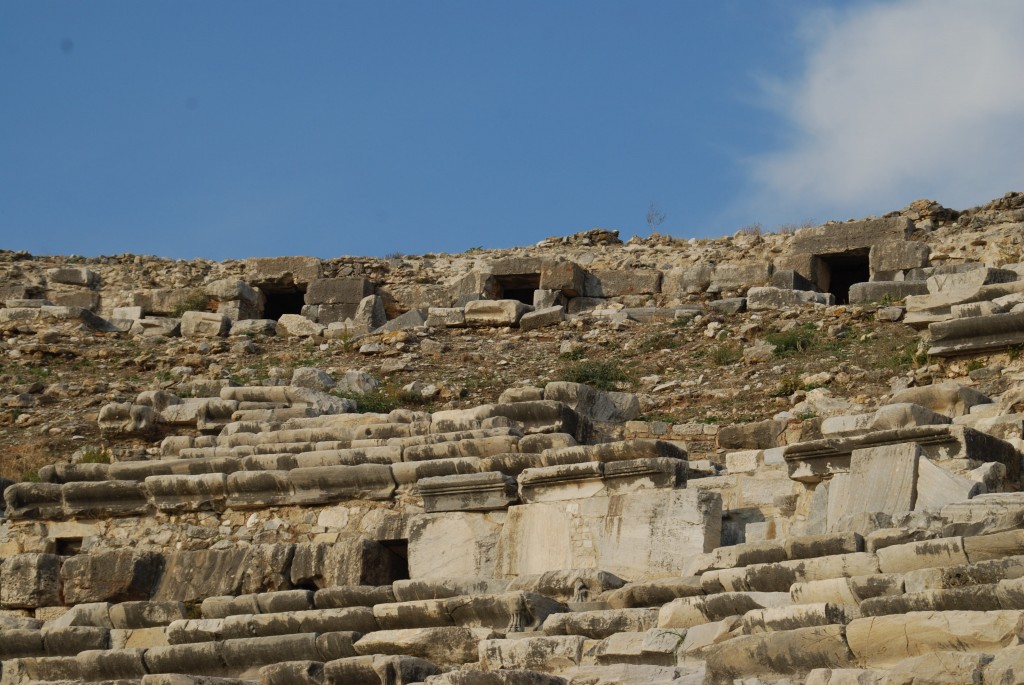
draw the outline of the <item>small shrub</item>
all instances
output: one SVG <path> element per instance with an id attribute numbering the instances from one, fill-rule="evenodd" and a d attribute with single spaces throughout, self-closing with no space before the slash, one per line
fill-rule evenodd
<path id="1" fill-rule="evenodd" d="M 968 373 L 985 368 L 986 364 L 983 360 L 976 358 L 970 361 L 967 365 L 966 369 Z"/>
<path id="2" fill-rule="evenodd" d="M 779 379 L 779 384 L 771 394 L 772 397 L 788 397 L 799 390 L 804 389 L 799 377 L 794 374 L 790 374 Z"/>
<path id="3" fill-rule="evenodd" d="M 638 349 L 643 352 L 653 352 L 664 349 L 677 349 L 681 344 L 676 336 L 665 332 L 658 332 L 647 335 L 638 345 Z"/>
<path id="4" fill-rule="evenodd" d="M 775 355 L 781 357 L 797 353 L 803 353 L 812 349 L 818 341 L 817 336 L 818 332 L 813 324 L 806 324 L 784 331 L 771 331 L 765 335 L 765 339 L 775 347 Z"/>
<path id="5" fill-rule="evenodd" d="M 405 254 L 399 251 L 394 251 L 388 253 L 384 255 L 384 259 L 390 260 L 397 259 L 401 259 L 405 257 Z"/>
<path id="6" fill-rule="evenodd" d="M 735 236 L 749 236 L 754 237 L 762 235 L 762 225 L 759 223 L 754 223 L 749 225 L 742 227 L 736 232 Z"/>
<path id="7" fill-rule="evenodd" d="M 36 483 L 42 482 L 37 470 L 33 470 L 22 474 L 21 481 L 25 482 Z"/>
<path id="8" fill-rule="evenodd" d="M 620 366 L 617 362 L 592 360 L 583 360 L 564 368 L 560 375 L 559 380 L 586 384 L 602 390 L 615 390 L 618 384 L 632 381 L 632 375 Z"/>
<path id="9" fill-rule="evenodd" d="M 567 352 L 560 354 L 560 359 L 567 361 L 578 361 L 582 359 L 586 356 L 586 350 L 582 347 L 578 347 Z"/>
<path id="10" fill-rule="evenodd" d="M 171 314 L 175 317 L 181 317 L 186 311 L 205 311 L 209 309 L 210 303 L 210 298 L 201 290 L 193 290 L 174 310 Z"/>
<path id="11" fill-rule="evenodd" d="M 81 456 L 80 463 L 86 463 L 109 464 L 111 461 L 111 455 L 109 450 L 99 446 L 89 445 L 81 449 Z"/>
<path id="12" fill-rule="evenodd" d="M 388 413 L 398 407 L 399 401 L 397 397 L 386 388 L 379 388 L 371 392 L 363 394 L 344 392 L 334 392 L 335 396 L 353 400 L 356 404 L 356 413 Z"/>
<path id="13" fill-rule="evenodd" d="M 724 344 L 716 347 L 712 352 L 712 360 L 718 366 L 727 366 L 736 363 L 743 357 L 739 345 L 733 344 Z"/>

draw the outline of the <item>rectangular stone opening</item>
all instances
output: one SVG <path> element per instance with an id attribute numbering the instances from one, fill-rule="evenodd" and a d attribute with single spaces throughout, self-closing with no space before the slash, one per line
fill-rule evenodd
<path id="1" fill-rule="evenodd" d="M 262 288 L 265 295 L 263 318 L 277 320 L 284 314 L 301 314 L 304 304 L 305 288 L 296 287 L 287 288 Z"/>
<path id="2" fill-rule="evenodd" d="M 81 553 L 83 538 L 79 537 L 70 537 L 68 538 L 57 538 L 55 541 L 55 553 L 60 556 L 72 556 Z"/>
<path id="3" fill-rule="evenodd" d="M 389 555 L 387 566 L 390 582 L 397 580 L 404 580 L 410 578 L 408 561 L 408 539 L 379 540 L 378 542 Z"/>
<path id="4" fill-rule="evenodd" d="M 864 248 L 841 253 L 818 256 L 823 266 L 822 272 L 819 276 L 818 285 L 824 290 L 833 294 L 835 298 L 836 304 L 848 304 L 850 287 L 858 283 L 870 281 L 869 248 Z"/>
<path id="5" fill-rule="evenodd" d="M 534 299 L 534 291 L 540 288 L 540 273 L 530 273 L 526 274 L 517 274 L 494 276 L 497 283 L 497 291 L 496 299 L 506 299 L 517 300 L 526 304 L 533 305 Z"/>

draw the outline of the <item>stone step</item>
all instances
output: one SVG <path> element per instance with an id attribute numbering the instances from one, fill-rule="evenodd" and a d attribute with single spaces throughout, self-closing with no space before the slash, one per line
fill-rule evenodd
<path id="1" fill-rule="evenodd" d="M 546 635 L 577 635 L 592 639 L 605 639 L 617 633 L 630 632 L 642 632 L 657 626 L 659 608 L 637 608 L 635 609 L 616 609 L 562 613 L 553 613 L 545 618 L 541 630 Z"/>
<path id="2" fill-rule="evenodd" d="M 770 608 L 786 607 L 793 603 L 788 592 L 728 592 L 702 596 L 686 597 L 674 600 L 664 605 L 659 611 L 657 627 L 664 629 L 688 628 L 717 621 L 731 616 L 741 616 L 750 611 Z"/>
<path id="3" fill-rule="evenodd" d="M 354 643 L 355 650 L 360 656 L 385 655 L 416 657 L 435 664 L 440 667 L 459 666 L 463 664 L 476 662 L 482 655 L 480 644 L 497 637 L 495 632 L 486 628 L 471 628 L 459 626 L 384 630 L 367 633 Z"/>
<path id="4" fill-rule="evenodd" d="M 561 677 L 536 671 L 503 669 L 492 671 L 486 671 L 474 669 L 462 669 L 429 677 L 425 682 L 430 685 L 567 685 L 568 681 Z"/>
<path id="5" fill-rule="evenodd" d="M 428 660 L 412 656 L 376 654 L 357 656 L 335 660 L 325 663 L 323 669 L 323 678 L 320 682 L 326 685 L 402 685 L 422 682 L 441 671 L 437 666 Z"/>
<path id="6" fill-rule="evenodd" d="M 238 614 L 219 619 L 185 619 L 173 622 L 166 628 L 167 639 L 171 646 L 212 642 L 249 637 L 265 637 L 304 633 L 337 633 L 362 634 L 378 630 L 378 624 L 372 609 L 365 607 L 352 607 L 343 609 L 317 609 L 269 614 Z"/>

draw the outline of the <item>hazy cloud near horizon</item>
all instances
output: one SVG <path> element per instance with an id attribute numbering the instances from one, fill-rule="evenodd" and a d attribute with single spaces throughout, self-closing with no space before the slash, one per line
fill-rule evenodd
<path id="1" fill-rule="evenodd" d="M 1013 190 L 1024 190 L 1024 137 L 1019 134 L 1024 117 L 1024 42 L 1018 37 L 1024 24 L 1024 2 L 1013 0 L 898 0 L 888 3 L 863 6 L 840 13 L 821 13 L 807 19 L 798 31 L 806 49 L 803 70 L 793 79 L 763 83 L 768 102 L 790 128 L 784 148 L 748 161 L 755 190 L 749 197 L 768 214 L 780 217 L 813 216 L 820 220 L 841 219 L 897 209 L 922 196 L 959 209 L 978 204 Z"/>

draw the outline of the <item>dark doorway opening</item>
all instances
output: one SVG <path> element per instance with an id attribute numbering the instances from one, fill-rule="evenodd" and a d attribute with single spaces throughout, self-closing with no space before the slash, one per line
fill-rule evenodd
<path id="1" fill-rule="evenodd" d="M 58 538 L 55 540 L 56 554 L 62 556 L 71 556 L 79 554 L 81 550 L 83 539 L 79 537 L 73 538 Z"/>
<path id="2" fill-rule="evenodd" d="M 529 305 L 533 305 L 534 299 L 534 291 L 540 288 L 540 273 L 518 274 L 497 276 L 498 290 L 497 299 L 508 299 L 517 300 Z"/>
<path id="3" fill-rule="evenodd" d="M 819 284 L 834 295 L 836 304 L 849 304 L 849 288 L 855 284 L 870 281 L 869 253 L 867 249 L 850 252 L 820 256 L 826 267 L 827 273 L 827 283 Z"/>
<path id="4" fill-rule="evenodd" d="M 410 578 L 408 562 L 408 539 L 395 539 L 393 540 L 384 540 L 378 541 L 385 553 L 382 568 L 387 580 L 376 584 L 389 584 L 396 580 L 404 580 Z"/>
<path id="5" fill-rule="evenodd" d="M 277 320 L 284 314 L 300 314 L 304 303 L 305 291 L 296 288 L 284 290 L 264 290 L 265 298 L 263 318 Z"/>

